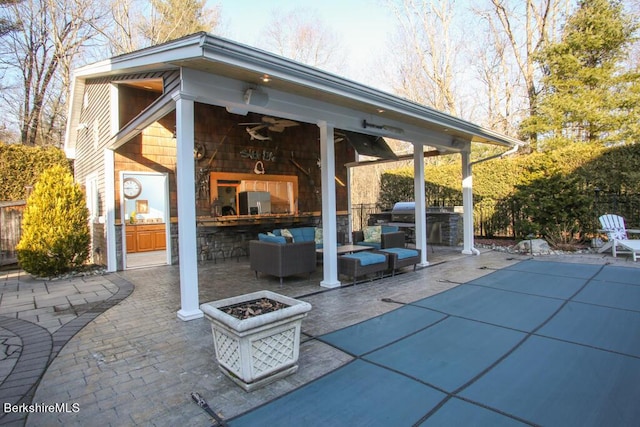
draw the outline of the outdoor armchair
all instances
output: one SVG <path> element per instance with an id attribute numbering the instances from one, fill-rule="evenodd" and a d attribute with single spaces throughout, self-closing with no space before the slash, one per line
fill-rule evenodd
<path id="1" fill-rule="evenodd" d="M 362 231 L 353 231 L 353 242 L 357 245 L 370 246 L 376 249 L 382 249 L 394 247 L 405 247 L 405 233 L 402 231 L 398 231 L 397 227 L 393 227 L 381 226 L 380 231 L 379 238 L 367 239 L 366 230 Z M 368 229 L 369 229 L 375 226 L 369 226 Z"/>
<path id="2" fill-rule="evenodd" d="M 278 243 L 265 241 L 253 240 L 249 242 L 249 248 L 250 268 L 254 270 L 257 278 L 259 272 L 279 277 L 281 286 L 284 277 L 306 273 L 310 276 L 316 269 L 316 245 L 313 240 L 300 242 L 288 243 Z"/>

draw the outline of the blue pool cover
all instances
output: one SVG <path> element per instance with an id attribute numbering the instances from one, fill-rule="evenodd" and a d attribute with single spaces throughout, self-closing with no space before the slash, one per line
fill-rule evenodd
<path id="1" fill-rule="evenodd" d="M 320 340 L 354 356 L 353 361 L 330 373 L 264 405 L 230 420 L 230 426 L 473 426 L 505 426 L 528 425 L 561 426 L 640 426 L 640 270 L 633 268 L 528 260 L 492 273 L 434 296 L 417 301 L 367 321 L 321 336 Z"/>

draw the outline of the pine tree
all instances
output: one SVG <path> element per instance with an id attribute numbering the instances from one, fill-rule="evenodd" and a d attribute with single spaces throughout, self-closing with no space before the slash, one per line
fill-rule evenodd
<path id="1" fill-rule="evenodd" d="M 43 172 L 31 195 L 28 199 L 22 222 L 22 237 L 16 248 L 19 264 L 27 272 L 40 277 L 55 276 L 81 266 L 88 259 L 90 238 L 88 224 L 88 213 L 83 192 L 78 184 L 74 183 L 73 178 L 67 168 L 60 166 L 55 166 Z"/>
<path id="2" fill-rule="evenodd" d="M 640 117 L 637 105 L 640 100 L 638 70 L 625 69 L 624 65 L 637 26 L 630 17 L 625 15 L 620 2 L 611 0 L 580 0 L 577 11 L 567 20 L 561 40 L 544 48 L 536 59 L 542 67 L 544 74 L 542 81 L 544 89 L 540 96 L 536 114 L 523 123 L 523 130 L 538 133 L 542 145 L 548 148 L 573 142 L 615 144 L 635 142 L 639 136 L 636 129 Z"/>
<path id="3" fill-rule="evenodd" d="M 219 7 L 208 8 L 205 0 L 150 0 L 151 11 L 150 17 L 146 18 L 141 25 L 144 37 L 153 45 L 162 43 L 194 33 L 202 31 L 209 32 L 218 25 L 220 12 Z"/>

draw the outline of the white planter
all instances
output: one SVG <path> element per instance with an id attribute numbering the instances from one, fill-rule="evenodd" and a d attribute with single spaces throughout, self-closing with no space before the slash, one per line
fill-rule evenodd
<path id="1" fill-rule="evenodd" d="M 251 391 L 297 371 L 299 352 L 301 321 L 312 308 L 309 303 L 268 291 L 259 291 L 252 293 L 202 304 L 200 308 L 211 322 L 212 331 L 216 357 L 221 371 L 246 391 Z M 286 308 L 240 320 L 219 309 L 262 298 L 267 298 L 287 305 Z"/>

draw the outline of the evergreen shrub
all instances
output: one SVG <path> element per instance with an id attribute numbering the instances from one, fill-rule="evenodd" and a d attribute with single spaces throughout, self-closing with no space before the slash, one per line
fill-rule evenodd
<path id="1" fill-rule="evenodd" d="M 16 248 L 19 265 L 27 272 L 39 277 L 52 277 L 73 270 L 86 262 L 89 254 L 90 235 L 88 225 L 88 211 L 83 193 L 79 185 L 74 182 L 73 177 L 67 168 L 57 165 L 44 171 L 27 201 L 22 224 L 22 237 Z"/>

